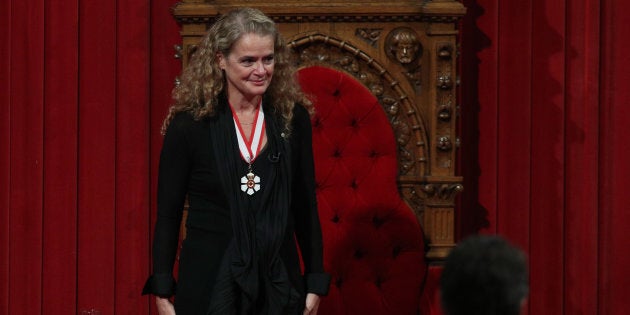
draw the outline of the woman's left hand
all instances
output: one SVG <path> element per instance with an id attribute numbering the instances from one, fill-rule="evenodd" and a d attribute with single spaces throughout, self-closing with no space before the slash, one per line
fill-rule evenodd
<path id="1" fill-rule="evenodd" d="M 306 303 L 303 315 L 317 315 L 319 305 L 320 301 L 320 297 L 316 294 L 312 293 L 308 293 L 306 299 Z"/>

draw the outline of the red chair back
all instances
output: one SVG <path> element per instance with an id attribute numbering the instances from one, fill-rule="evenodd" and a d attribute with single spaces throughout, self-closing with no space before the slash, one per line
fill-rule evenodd
<path id="1" fill-rule="evenodd" d="M 420 225 L 409 206 L 401 199 L 397 184 L 397 146 L 392 128 L 384 111 L 374 95 L 356 79 L 339 70 L 318 66 L 302 68 L 299 72 L 299 80 L 304 90 L 313 100 L 316 111 L 312 119 L 313 139 L 318 206 L 324 241 L 325 269 L 333 276 L 329 295 L 322 300 L 319 313 L 328 315 L 341 314 L 418 314 L 422 287 L 426 269 L 423 235 Z"/>

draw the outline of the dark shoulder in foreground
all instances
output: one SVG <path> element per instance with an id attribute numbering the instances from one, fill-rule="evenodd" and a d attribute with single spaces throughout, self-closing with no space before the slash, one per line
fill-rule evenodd
<path id="1" fill-rule="evenodd" d="M 181 132 L 187 130 L 192 126 L 197 123 L 198 123 L 194 117 L 193 113 L 188 111 L 183 111 L 175 114 L 175 115 L 169 123 L 165 133 L 167 134 L 170 132 L 177 131 Z"/>
<path id="2" fill-rule="evenodd" d="M 177 125 L 188 124 L 195 120 L 192 112 L 187 111 L 183 111 L 175 114 L 175 115 L 169 124 L 173 125 Z"/>

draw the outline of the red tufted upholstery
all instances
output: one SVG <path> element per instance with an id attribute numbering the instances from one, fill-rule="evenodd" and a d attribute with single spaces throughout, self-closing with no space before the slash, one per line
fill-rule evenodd
<path id="1" fill-rule="evenodd" d="M 425 270 L 423 233 L 410 208 L 401 200 L 397 186 L 397 149 L 394 134 L 385 113 L 374 96 L 355 79 L 340 71 L 318 66 L 299 70 L 299 80 L 306 93 L 313 96 L 316 112 L 313 118 L 313 142 L 317 187 L 317 197 L 324 241 L 325 268 L 333 277 L 329 295 L 322 300 L 319 314 L 418 314 L 419 310 L 421 289 Z"/>

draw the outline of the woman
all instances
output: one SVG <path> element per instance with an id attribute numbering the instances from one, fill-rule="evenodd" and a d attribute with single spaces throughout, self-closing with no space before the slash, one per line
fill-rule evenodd
<path id="1" fill-rule="evenodd" d="M 165 137 L 160 159 L 158 186 L 158 213 L 153 248 L 153 275 L 148 279 L 143 292 L 155 294 L 159 314 L 316 314 L 320 296 L 327 293 L 330 277 L 323 271 L 321 234 L 316 205 L 309 114 L 305 106 L 311 106 L 297 85 L 285 45 L 272 20 L 257 9 L 244 8 L 232 11 L 219 18 L 209 30 L 182 76 L 181 83 L 174 91 L 174 103 L 163 126 Z M 186 223 L 187 236 L 182 245 L 177 285 L 172 275 L 185 196 L 189 200 L 189 211 Z M 304 275 L 301 274 L 296 238 L 304 263 Z M 168 298 L 175 295 L 174 306 Z"/>

